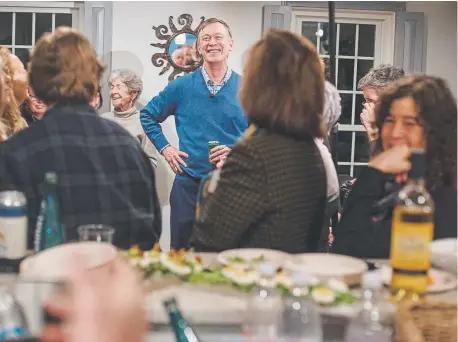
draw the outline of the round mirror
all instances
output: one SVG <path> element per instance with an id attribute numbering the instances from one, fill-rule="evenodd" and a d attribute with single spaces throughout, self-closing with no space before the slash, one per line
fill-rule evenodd
<path id="1" fill-rule="evenodd" d="M 199 66 L 201 60 L 198 55 L 197 48 L 197 38 L 194 34 L 190 33 L 181 33 L 171 40 L 169 46 L 168 53 L 173 63 L 176 67 L 181 68 L 187 70 L 191 70 Z"/>

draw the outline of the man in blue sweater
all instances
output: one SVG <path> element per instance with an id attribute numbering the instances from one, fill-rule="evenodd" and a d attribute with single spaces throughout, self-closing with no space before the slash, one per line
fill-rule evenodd
<path id="1" fill-rule="evenodd" d="M 171 215 L 171 249 L 188 248 L 195 216 L 197 196 L 201 178 L 213 169 L 215 164 L 226 157 L 232 146 L 247 128 L 248 124 L 238 99 L 238 90 L 241 76 L 228 67 L 228 57 L 233 45 L 231 30 L 224 21 L 214 18 L 210 18 L 203 22 L 198 31 L 198 50 L 204 61 L 203 66 L 191 74 L 179 78 L 171 82 L 141 110 L 140 117 L 143 128 L 147 135 L 166 160 L 176 175 L 170 195 Z M 160 124 L 170 115 L 174 115 L 179 142 L 178 149 L 169 144 L 162 131 Z M 218 141 L 220 145 L 212 149 L 209 159 L 208 141 Z"/>

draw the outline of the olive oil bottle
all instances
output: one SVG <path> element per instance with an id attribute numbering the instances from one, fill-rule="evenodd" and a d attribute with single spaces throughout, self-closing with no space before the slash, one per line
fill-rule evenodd
<path id="1" fill-rule="evenodd" d="M 392 276 L 390 285 L 391 297 L 395 302 L 406 299 L 417 300 L 426 293 L 428 282 L 428 273 L 431 264 L 430 245 L 434 231 L 434 203 L 425 186 L 426 158 L 424 152 L 414 151 L 411 157 L 412 168 L 405 186 L 399 193 L 396 206 L 394 210 L 392 225 L 391 247 L 390 258 L 392 270 Z"/>

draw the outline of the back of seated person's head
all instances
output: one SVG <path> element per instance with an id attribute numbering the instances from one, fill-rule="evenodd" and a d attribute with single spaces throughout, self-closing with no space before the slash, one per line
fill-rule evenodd
<path id="1" fill-rule="evenodd" d="M 74 29 L 67 27 L 58 27 L 54 33 L 45 34 L 38 42 L 34 50 L 30 65 L 30 84 L 34 90 L 37 97 L 48 105 L 59 103 L 90 103 L 98 93 L 100 80 L 104 70 L 103 66 L 99 61 L 96 53 L 93 47 L 89 41 L 85 36 Z"/>
<path id="2" fill-rule="evenodd" d="M 405 73 L 403 69 L 392 65 L 380 65 L 379 67 L 370 69 L 370 70 L 358 83 L 358 90 L 362 90 L 366 101 L 367 102 L 377 103 L 379 98 L 379 94 L 381 90 L 393 82 L 403 77 Z"/>
<path id="3" fill-rule="evenodd" d="M 422 148 L 426 150 L 428 161 L 426 180 L 428 187 L 432 189 L 442 186 L 451 186 L 456 187 L 457 132 L 457 110 L 456 101 L 445 81 L 437 77 L 422 75 L 409 75 L 394 82 L 385 88 L 381 94 L 380 100 L 376 108 L 376 124 L 380 133 L 380 146 L 384 151 L 399 144 L 404 144 L 411 148 Z"/>
<path id="4" fill-rule="evenodd" d="M 324 75 L 323 68 L 315 47 L 307 38 L 288 31 L 272 30 L 253 46 L 249 52 L 248 59 L 244 69 L 244 74 L 240 90 L 240 101 L 249 121 L 260 127 L 302 140 L 306 140 L 317 137 L 324 137 L 325 131 L 322 116 L 324 105 Z"/>
<path id="5" fill-rule="evenodd" d="M 336 87 L 329 82 L 327 80 L 325 83 L 325 104 L 323 114 L 323 119 L 326 125 L 327 132 L 329 133 L 332 128 L 338 121 L 341 115 L 342 108 L 341 107 L 341 98 Z"/>

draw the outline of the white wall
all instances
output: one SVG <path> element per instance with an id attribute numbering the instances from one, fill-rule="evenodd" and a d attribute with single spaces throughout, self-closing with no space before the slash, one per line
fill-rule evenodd
<path id="1" fill-rule="evenodd" d="M 427 35 L 426 44 L 426 73 L 440 77 L 445 79 L 452 90 L 453 94 L 457 95 L 457 1 L 435 1 L 413 2 L 408 1 L 407 4 L 407 11 L 412 12 L 422 12 L 425 14 Z"/>
<path id="2" fill-rule="evenodd" d="M 168 17 L 173 16 L 175 20 L 180 14 L 189 13 L 194 17 L 193 29 L 200 23 L 200 17 L 217 17 L 227 22 L 231 27 L 235 44 L 230 59 L 230 66 L 236 71 L 241 73 L 243 68 L 243 53 L 261 37 L 262 6 L 269 2 L 252 2 L 248 1 L 238 2 L 153 2 L 115 1 L 113 11 L 113 51 L 112 68 L 131 68 L 143 76 L 144 84 L 144 90 L 139 101 L 139 106 L 146 104 L 151 98 L 159 93 L 168 83 L 168 74 L 158 76 L 160 69 L 153 66 L 151 62 L 151 56 L 160 50 L 149 45 L 158 41 L 151 26 L 168 25 Z M 163 206 L 163 223 L 164 237 L 161 242 L 162 248 L 168 247 L 170 209 L 168 203 L 168 197 L 174 176 L 162 158 L 159 158 L 157 173 L 159 197 Z M 170 143 L 176 145 L 177 139 L 173 118 L 169 118 L 163 125 L 163 130 Z M 279 4 L 279 2 L 271 2 L 268 4 Z M 175 22 L 177 28 L 182 27 Z"/>

